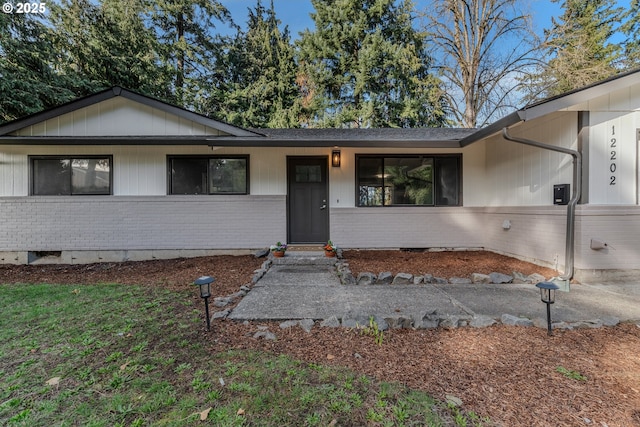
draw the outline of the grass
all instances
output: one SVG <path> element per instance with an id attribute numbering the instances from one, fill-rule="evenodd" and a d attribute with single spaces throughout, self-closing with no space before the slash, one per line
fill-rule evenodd
<path id="1" fill-rule="evenodd" d="M 324 426 L 328 425 L 421 426 L 483 425 L 489 421 L 450 408 L 426 395 L 397 384 L 385 383 L 344 369 L 301 362 L 286 356 L 250 351 L 229 351 L 211 354 L 201 336 L 201 312 L 192 309 L 190 295 L 172 293 L 162 289 L 114 285 L 78 286 L 36 285 L 0 285 L 0 304 L 3 312 L 0 318 L 0 425 L 15 426 L 145 426 L 149 425 L 170 426 L 210 425 L 219 426 Z"/>

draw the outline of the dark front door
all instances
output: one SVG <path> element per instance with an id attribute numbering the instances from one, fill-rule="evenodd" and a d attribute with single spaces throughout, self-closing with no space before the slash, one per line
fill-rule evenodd
<path id="1" fill-rule="evenodd" d="M 319 243 L 326 242 L 328 238 L 329 222 L 328 195 L 328 157 L 288 157 L 287 161 L 288 183 L 288 243 Z"/>

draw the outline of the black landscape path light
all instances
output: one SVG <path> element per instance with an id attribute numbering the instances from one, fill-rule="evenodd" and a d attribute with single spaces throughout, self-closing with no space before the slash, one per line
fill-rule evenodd
<path id="1" fill-rule="evenodd" d="M 550 307 L 555 301 L 555 292 L 560 288 L 556 284 L 549 282 L 541 282 L 535 285 L 540 289 L 541 299 L 546 305 L 547 309 L 547 316 L 548 336 L 552 336 L 552 329 L 551 322 Z"/>
<path id="2" fill-rule="evenodd" d="M 201 298 L 203 298 L 205 302 L 205 307 L 207 327 L 207 331 L 211 330 L 210 329 L 210 321 L 209 310 L 208 299 L 211 295 L 210 285 L 216 280 L 212 277 L 208 276 L 203 276 L 195 280 L 194 285 L 199 286 L 200 294 Z"/>

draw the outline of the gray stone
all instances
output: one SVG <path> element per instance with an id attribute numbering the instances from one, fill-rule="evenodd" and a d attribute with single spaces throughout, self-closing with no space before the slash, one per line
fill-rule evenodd
<path id="1" fill-rule="evenodd" d="M 413 328 L 413 322 L 411 318 L 404 316 L 392 316 L 388 317 L 383 318 L 387 323 L 390 329 L 408 329 Z"/>
<path id="2" fill-rule="evenodd" d="M 446 315 L 440 319 L 439 326 L 439 327 L 447 329 L 454 329 L 458 327 L 460 319 L 460 317 L 456 315 Z"/>
<path id="3" fill-rule="evenodd" d="M 452 277 L 449 279 L 449 283 L 454 284 L 470 284 L 472 283 L 471 279 L 467 278 L 457 277 Z"/>
<path id="4" fill-rule="evenodd" d="M 530 274 L 532 275 L 527 276 L 527 281 L 528 283 L 537 284 L 537 283 L 545 281 L 546 279 L 545 277 L 537 273 Z"/>
<path id="5" fill-rule="evenodd" d="M 220 311 L 218 311 L 213 313 L 212 318 L 213 319 L 223 319 L 227 317 L 230 313 L 231 311 L 228 309 Z"/>
<path id="6" fill-rule="evenodd" d="M 340 321 L 336 316 L 332 316 L 328 318 L 323 320 L 320 324 L 321 328 L 322 327 L 336 328 L 341 326 Z"/>
<path id="7" fill-rule="evenodd" d="M 553 322 L 552 325 L 552 329 L 565 330 L 571 330 L 574 328 L 568 323 L 564 322 L 560 321 L 562 322 Z M 546 322 L 545 320 L 545 324 L 546 326 Z"/>
<path id="8" fill-rule="evenodd" d="M 413 284 L 416 285 L 418 285 L 424 283 L 424 276 L 414 276 L 413 280 Z"/>
<path id="9" fill-rule="evenodd" d="M 601 319 L 602 321 L 603 326 L 612 327 L 616 326 L 620 323 L 620 319 L 616 317 L 612 316 L 606 316 Z"/>
<path id="10" fill-rule="evenodd" d="M 350 269 L 346 268 L 339 274 L 340 276 L 341 283 L 344 285 L 355 285 L 357 282 Z"/>
<path id="11" fill-rule="evenodd" d="M 429 284 L 434 283 L 434 279 L 433 275 L 429 274 L 425 274 L 423 277 L 423 279 L 424 283 L 428 283 Z"/>
<path id="12" fill-rule="evenodd" d="M 448 283 L 447 279 L 438 277 L 434 277 L 431 283 L 438 284 L 448 284 Z"/>
<path id="13" fill-rule="evenodd" d="M 433 312 L 427 313 L 421 318 L 418 316 L 419 321 L 414 321 L 414 327 L 424 329 L 430 329 L 437 328 L 439 324 L 440 318 L 441 317 L 435 309 Z"/>
<path id="14" fill-rule="evenodd" d="M 253 275 L 252 279 L 252 283 L 254 284 L 258 282 L 264 275 L 266 273 L 264 270 L 260 269 Z"/>
<path id="15" fill-rule="evenodd" d="M 492 283 L 499 284 L 503 284 L 512 282 L 513 278 L 514 277 L 505 274 L 494 272 L 493 272 L 489 274 L 489 275 L 491 282 Z"/>
<path id="16" fill-rule="evenodd" d="M 270 249 L 268 248 L 263 248 L 265 249 L 260 249 L 255 252 L 254 255 L 257 258 L 261 258 L 266 256 L 270 253 Z"/>
<path id="17" fill-rule="evenodd" d="M 477 284 L 487 284 L 491 283 L 491 280 L 489 276 L 484 274 L 476 273 L 471 274 L 471 279 L 472 283 Z"/>
<path id="18" fill-rule="evenodd" d="M 371 285 L 375 283 L 376 279 L 377 278 L 375 274 L 368 272 L 363 272 L 358 275 L 356 282 L 357 285 Z"/>
<path id="19" fill-rule="evenodd" d="M 312 329 L 315 324 L 314 320 L 310 319 L 303 319 L 299 321 L 299 324 L 300 326 L 305 332 L 310 333 Z"/>
<path id="20" fill-rule="evenodd" d="M 393 279 L 392 284 L 395 285 L 409 285 L 413 283 L 413 276 L 412 274 L 404 273 L 398 273 Z"/>
<path id="21" fill-rule="evenodd" d="M 220 308 L 224 307 L 230 303 L 233 300 L 228 297 L 216 297 L 213 304 L 215 307 L 219 307 Z"/>
<path id="22" fill-rule="evenodd" d="M 270 260 L 268 260 L 262 263 L 264 264 L 261 265 L 261 269 L 266 271 L 267 270 L 269 269 L 272 264 L 272 261 Z"/>
<path id="23" fill-rule="evenodd" d="M 483 328 L 491 326 L 497 323 L 494 319 L 488 316 L 482 315 L 478 315 L 473 317 L 469 324 L 471 327 L 478 328 Z"/>
<path id="24" fill-rule="evenodd" d="M 298 325 L 299 322 L 296 320 L 287 320 L 287 321 L 280 323 L 279 327 L 282 329 L 288 329 Z"/>
<path id="25" fill-rule="evenodd" d="M 240 287 L 240 290 L 242 290 L 246 292 L 249 292 L 251 289 L 252 288 L 248 285 L 244 285 Z"/>
<path id="26" fill-rule="evenodd" d="M 276 336 L 272 332 L 266 331 L 259 331 L 254 334 L 253 338 L 258 339 L 271 340 L 275 341 L 276 340 Z"/>
<path id="27" fill-rule="evenodd" d="M 393 276 L 391 272 L 381 272 L 378 276 L 376 282 L 374 283 L 379 284 L 391 284 L 392 280 L 393 280 Z"/>
<path id="28" fill-rule="evenodd" d="M 512 273 L 513 279 L 512 283 L 520 284 L 531 283 L 529 280 L 528 276 L 526 276 L 523 274 L 517 271 L 513 271 Z"/>
<path id="29" fill-rule="evenodd" d="M 368 326 L 369 322 L 369 316 L 361 314 L 347 314 L 342 317 L 342 326 L 349 328 L 355 328 L 359 327 Z"/>
<path id="30" fill-rule="evenodd" d="M 380 316 L 377 315 L 373 317 L 379 330 L 384 331 L 388 330 L 389 329 L 389 325 L 385 319 Z"/>
<path id="31" fill-rule="evenodd" d="M 501 322 L 506 325 L 517 326 L 524 326 L 529 327 L 534 325 L 533 321 L 527 318 L 520 317 L 514 316 L 510 314 L 503 314 L 501 317 Z"/>
<path id="32" fill-rule="evenodd" d="M 589 329 L 598 328 L 602 327 L 603 323 L 600 319 L 592 319 L 594 320 L 589 320 L 574 322 L 572 323 L 572 327 L 575 329 Z"/>

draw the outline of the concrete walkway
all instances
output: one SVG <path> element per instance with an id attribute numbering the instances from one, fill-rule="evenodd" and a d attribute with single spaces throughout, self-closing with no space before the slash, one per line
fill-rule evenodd
<path id="1" fill-rule="evenodd" d="M 322 252 L 288 252 L 284 259 L 274 259 L 273 264 L 253 288 L 231 312 L 227 318 L 238 320 L 289 320 L 302 319 L 325 320 L 334 316 L 344 324 L 347 319 L 357 319 L 361 324 L 371 316 L 381 319 L 411 319 L 415 326 L 428 327 L 445 319 L 461 320 L 466 325 L 479 318 L 500 320 L 504 314 L 531 319 L 546 319 L 546 307 L 540 300 L 539 290 L 532 284 L 426 284 L 401 286 L 391 285 L 358 286 L 341 284 L 335 269 L 335 259 L 325 258 Z M 586 284 L 572 285 L 570 292 L 556 292 L 556 302 L 552 307 L 552 321 L 569 323 L 586 322 L 591 325 L 610 324 L 619 321 L 640 321 L 640 283 L 618 283 L 614 284 Z"/>

